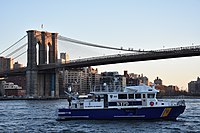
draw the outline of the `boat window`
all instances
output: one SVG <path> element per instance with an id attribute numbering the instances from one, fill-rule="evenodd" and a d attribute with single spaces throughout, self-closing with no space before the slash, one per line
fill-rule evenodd
<path id="1" fill-rule="evenodd" d="M 147 95 L 143 94 L 143 98 L 146 98 L 146 96 Z"/>
<path id="2" fill-rule="evenodd" d="M 127 99 L 127 94 L 118 94 L 118 99 Z"/>
<path id="3" fill-rule="evenodd" d="M 134 94 L 127 94 L 129 95 L 129 99 L 134 99 Z"/>
<path id="4" fill-rule="evenodd" d="M 155 94 L 148 94 L 148 98 L 154 98 L 155 96 Z"/>
<path id="5" fill-rule="evenodd" d="M 141 98 L 141 94 L 135 94 L 136 99 L 140 99 Z"/>

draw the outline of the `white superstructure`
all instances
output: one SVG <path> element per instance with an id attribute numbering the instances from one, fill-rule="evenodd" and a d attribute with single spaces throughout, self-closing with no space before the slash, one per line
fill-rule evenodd
<path id="1" fill-rule="evenodd" d="M 120 90 L 124 90 L 122 91 L 115 91 L 115 90 L 111 92 L 106 89 L 99 89 L 102 91 L 98 91 L 94 90 L 87 95 L 83 96 L 79 96 L 73 100 L 72 100 L 70 108 L 79 109 L 94 109 L 113 108 L 131 108 L 150 107 L 154 107 L 171 106 L 178 105 L 170 102 L 166 102 L 157 100 L 156 96 L 159 91 L 157 90 L 153 87 L 148 86 L 141 84 L 143 85 L 135 86 L 128 86 Z"/>

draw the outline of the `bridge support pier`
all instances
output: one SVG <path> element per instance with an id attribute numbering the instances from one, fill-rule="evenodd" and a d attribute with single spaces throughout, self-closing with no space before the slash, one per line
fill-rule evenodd
<path id="1" fill-rule="evenodd" d="M 53 74 L 51 74 L 51 87 L 50 85 L 51 91 L 51 96 L 53 97 L 55 92 L 54 88 L 55 90 L 55 75 Z"/>
<path id="2" fill-rule="evenodd" d="M 38 84 L 39 82 L 38 88 L 37 88 L 39 93 L 38 96 L 45 96 L 46 85 L 45 81 L 46 83 L 46 74 L 38 74 Z"/>
<path id="3" fill-rule="evenodd" d="M 59 97 L 59 72 L 60 71 L 56 70 L 55 75 L 55 97 Z"/>
<path id="4" fill-rule="evenodd" d="M 59 86 L 58 79 L 59 73 L 57 69 L 51 70 L 49 73 L 49 70 L 44 70 L 42 71 L 38 70 L 37 64 L 38 65 L 40 65 L 50 63 L 57 63 L 57 33 L 41 32 L 42 31 L 29 30 L 31 31 L 27 31 L 28 37 L 28 48 L 27 65 L 26 78 L 26 82 L 27 96 L 31 96 L 36 97 L 40 96 L 43 97 L 50 97 L 48 96 L 55 97 L 59 97 Z M 39 45 L 39 49 L 38 51 L 35 45 Z M 39 51 L 39 57 L 37 57 L 37 52 Z M 47 62 L 47 55 L 48 54 L 49 59 Z M 49 51 L 47 51 L 47 47 L 49 47 Z"/>
<path id="5" fill-rule="evenodd" d="M 27 72 L 26 70 L 26 84 L 27 96 L 31 96 L 36 97 L 38 93 L 37 89 L 35 88 L 38 88 L 38 82 L 37 78 L 38 76 L 37 71 L 32 71 L 28 70 Z"/>

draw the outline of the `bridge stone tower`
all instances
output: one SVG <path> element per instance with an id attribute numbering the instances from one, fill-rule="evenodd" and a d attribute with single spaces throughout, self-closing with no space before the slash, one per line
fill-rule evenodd
<path id="1" fill-rule="evenodd" d="M 51 63 L 56 63 L 57 61 L 57 37 L 58 33 L 53 33 L 33 30 L 29 30 L 30 31 L 27 31 L 28 36 L 28 40 L 27 61 L 26 81 L 27 95 L 28 96 L 32 96 L 36 97 L 40 96 L 45 97 L 51 96 L 54 97 L 58 97 L 59 95 L 58 74 L 59 76 L 58 70 L 54 69 L 46 71 L 39 71 L 37 66 L 39 65 Z M 39 49 L 38 51 L 37 46 L 37 44 Z"/>

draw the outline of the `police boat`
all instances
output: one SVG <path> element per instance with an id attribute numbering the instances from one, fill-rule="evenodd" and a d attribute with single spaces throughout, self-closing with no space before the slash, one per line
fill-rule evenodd
<path id="1" fill-rule="evenodd" d="M 177 117 L 183 113 L 186 107 L 184 100 L 180 100 L 175 102 L 169 101 L 162 101 L 157 99 L 156 96 L 159 91 L 152 87 L 144 85 L 137 86 L 127 86 L 122 88 L 113 89 L 113 87 L 106 86 L 100 87 L 94 87 L 89 94 L 85 95 L 72 95 L 68 93 L 69 97 L 68 102 L 70 103 L 66 107 L 57 109 L 57 116 L 58 114 L 57 120 L 72 120 L 76 119 L 107 120 L 123 119 L 136 120 L 153 120 L 157 119 L 166 120 L 176 120 Z"/>

